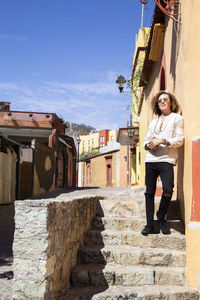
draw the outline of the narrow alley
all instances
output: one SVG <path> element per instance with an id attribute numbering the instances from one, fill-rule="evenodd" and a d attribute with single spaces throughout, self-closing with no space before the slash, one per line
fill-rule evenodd
<path id="1" fill-rule="evenodd" d="M 30 1 L 2 1 L 0 13 L 1 32 L 0 119 L 0 300 L 200 300 L 200 109 L 199 99 L 200 45 L 199 23 L 200 0 L 127 0 L 116 5 L 115 0 L 89 1 Z"/>

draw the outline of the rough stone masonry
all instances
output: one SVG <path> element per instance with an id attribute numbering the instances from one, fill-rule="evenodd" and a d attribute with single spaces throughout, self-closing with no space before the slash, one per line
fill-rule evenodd
<path id="1" fill-rule="evenodd" d="M 15 230 L 13 250 L 14 254 L 14 260 L 13 267 L 14 271 L 13 290 L 13 299 L 17 300 L 28 299 L 49 299 L 47 300 L 56 299 L 58 293 L 69 287 L 69 278 L 71 268 L 76 265 L 77 256 L 77 252 L 82 243 L 84 235 L 88 230 L 92 220 L 96 212 L 97 202 L 102 197 L 94 196 L 72 196 L 68 194 L 63 194 L 62 196 L 54 199 L 28 200 L 15 202 Z"/>

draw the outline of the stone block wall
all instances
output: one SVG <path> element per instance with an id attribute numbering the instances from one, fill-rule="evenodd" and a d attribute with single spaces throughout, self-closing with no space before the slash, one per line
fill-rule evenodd
<path id="1" fill-rule="evenodd" d="M 13 248 L 14 254 L 14 261 L 13 265 L 14 271 L 13 294 L 13 299 L 18 300 L 27 299 L 32 300 L 36 299 L 53 300 L 69 286 L 70 269 L 76 264 L 78 248 L 82 245 L 84 236 L 90 227 L 91 221 L 96 213 L 97 203 L 100 197 L 76 198 L 66 196 L 66 199 L 58 200 L 54 199 L 42 200 L 37 200 L 15 201 L 15 231 Z"/>

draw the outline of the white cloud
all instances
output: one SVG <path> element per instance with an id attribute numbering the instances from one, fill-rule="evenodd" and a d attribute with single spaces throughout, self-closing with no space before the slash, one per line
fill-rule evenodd
<path id="1" fill-rule="evenodd" d="M 7 40 L 5 39 L 9 39 L 21 41 L 27 40 L 28 38 L 24 36 L 12 35 L 4 35 L 0 34 L 0 39 Z"/>
<path id="2" fill-rule="evenodd" d="M 126 125 L 127 117 L 126 107 L 131 103 L 131 95 L 127 97 L 126 95 L 119 94 L 117 86 L 113 80 L 116 74 L 113 72 L 107 72 L 106 76 L 102 76 L 105 80 L 100 80 L 101 75 L 96 82 L 46 82 L 38 84 L 34 83 L 4 82 L 0 82 L 0 97 L 1 101 L 11 101 L 11 110 L 50 112 L 56 113 L 58 116 L 62 116 L 67 121 L 78 123 L 84 123 L 99 129 L 108 128 L 113 130 Z"/>
<path id="3" fill-rule="evenodd" d="M 76 94 L 82 93 L 86 94 L 90 93 L 95 94 L 99 94 L 103 95 L 108 94 L 116 95 L 117 94 L 117 90 L 113 83 L 106 82 L 102 82 L 98 81 L 99 82 L 89 83 L 82 83 L 56 82 L 48 82 L 47 85 L 53 92 L 53 88 L 54 89 L 60 92 L 64 90 L 64 91 L 68 92 L 68 91 L 72 92 Z"/>

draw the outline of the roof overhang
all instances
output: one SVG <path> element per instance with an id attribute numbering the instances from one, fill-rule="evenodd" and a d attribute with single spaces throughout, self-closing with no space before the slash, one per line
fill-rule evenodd
<path id="1" fill-rule="evenodd" d="M 46 142 L 51 134 L 52 134 L 52 129 L 45 129 L 21 128 L 4 127 L 0 127 L 0 133 L 1 133 L 9 138 L 13 139 L 18 142 L 22 143 L 25 142 L 29 142 L 33 139 L 38 139 Z"/>
<path id="2" fill-rule="evenodd" d="M 139 138 L 139 127 L 137 126 L 132 128 L 134 128 L 134 131 L 133 136 L 130 137 L 128 134 L 128 130 L 130 129 L 129 127 L 119 128 L 117 140 L 117 142 L 121 143 L 119 144 L 123 146 L 130 145 L 134 145 L 138 142 Z"/>

